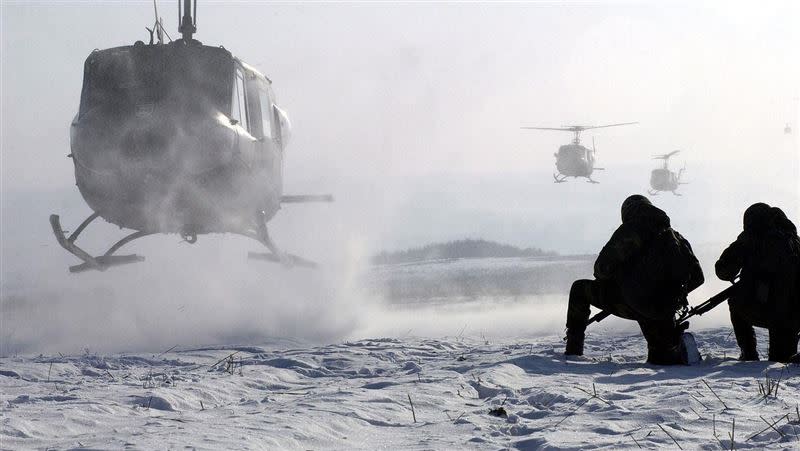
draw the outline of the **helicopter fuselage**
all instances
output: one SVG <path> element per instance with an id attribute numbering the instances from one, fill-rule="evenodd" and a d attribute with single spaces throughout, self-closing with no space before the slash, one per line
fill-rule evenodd
<path id="1" fill-rule="evenodd" d="M 679 183 L 679 175 L 668 169 L 661 168 L 652 170 L 650 180 L 650 185 L 653 190 L 658 191 L 674 191 L 678 189 Z"/>
<path id="2" fill-rule="evenodd" d="M 568 144 L 560 146 L 558 152 L 553 155 L 556 157 L 556 168 L 560 174 L 569 177 L 584 177 L 589 178 L 594 170 L 594 155 L 593 151 L 579 144 Z"/>
<path id="3" fill-rule="evenodd" d="M 103 218 L 118 226 L 153 233 L 193 234 L 236 231 L 254 228 L 259 218 L 271 219 L 281 206 L 283 153 L 289 130 L 288 117 L 276 106 L 270 80 L 223 48 L 202 45 L 197 41 L 180 40 L 167 44 L 146 45 L 142 43 L 92 52 L 86 60 L 80 106 L 71 128 L 71 147 L 77 185 L 88 205 Z"/>

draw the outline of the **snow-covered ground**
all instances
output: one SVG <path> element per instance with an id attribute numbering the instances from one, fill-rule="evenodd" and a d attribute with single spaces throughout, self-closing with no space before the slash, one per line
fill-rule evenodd
<path id="1" fill-rule="evenodd" d="M 692 367 L 658 367 L 645 364 L 645 345 L 633 321 L 610 319 L 589 328 L 585 358 L 565 360 L 561 337 L 569 280 L 591 274 L 590 260 L 541 262 L 522 259 L 480 261 L 455 261 L 379 267 L 363 277 L 372 291 L 391 288 L 383 300 L 359 297 L 357 303 L 324 303 L 328 285 L 318 283 L 302 295 L 288 296 L 312 274 L 276 268 L 264 282 L 244 271 L 216 276 L 224 287 L 243 286 L 254 293 L 272 286 L 270 299 L 227 289 L 219 291 L 232 299 L 222 308 L 194 291 L 169 301 L 175 288 L 161 290 L 125 285 L 121 290 L 130 295 L 123 303 L 104 293 L 83 299 L 78 294 L 49 295 L 22 284 L 2 303 L 5 323 L 14 326 L 0 335 L 5 355 L 0 358 L 0 449 L 56 448 L 223 449 L 607 449 L 636 448 L 730 449 L 732 433 L 736 449 L 800 449 L 800 367 L 761 362 L 737 363 L 738 351 L 727 322 L 725 305 L 692 323 L 704 361 Z M 313 331 L 338 323 L 341 330 L 352 323 L 346 338 L 309 341 L 285 338 L 267 339 L 268 334 L 290 337 L 295 329 L 313 340 Z M 694 305 L 720 286 L 711 280 L 690 298 Z M 765 356 L 766 336 L 759 335 L 760 352 Z M 130 317 L 141 332 L 126 330 Z M 245 331 L 226 338 L 227 328 Z M 175 269 L 171 283 L 185 276 Z M 761 386 L 771 386 L 772 395 L 766 396 Z M 119 352 L 125 349 L 142 349 L 150 352 Z M 196 279 L 190 266 L 186 280 Z M 91 347 L 77 352 L 81 341 Z M 73 279 L 91 285 L 92 279 Z M 206 339 L 214 345 L 197 346 Z M 278 279 L 282 285 L 265 285 Z"/>
<path id="2" fill-rule="evenodd" d="M 735 362 L 736 346 L 725 327 L 696 333 L 705 361 L 692 367 L 658 367 L 644 364 L 645 350 L 639 335 L 589 334 L 586 358 L 566 361 L 562 354 L 563 344 L 558 336 L 492 341 L 470 337 L 371 339 L 320 346 L 281 341 L 254 346 L 175 349 L 160 354 L 68 355 L 17 356 L 0 359 L 1 448 L 108 448 L 177 449 L 186 447 L 232 449 L 500 449 L 605 449 L 638 448 L 729 449 L 731 433 L 737 449 L 794 449 L 800 447 L 797 404 L 800 399 L 800 368 L 765 362 Z M 770 380 L 780 383 L 774 396 L 765 396 L 759 389 Z M 489 411 L 500 407 L 508 415 L 492 416 Z"/>

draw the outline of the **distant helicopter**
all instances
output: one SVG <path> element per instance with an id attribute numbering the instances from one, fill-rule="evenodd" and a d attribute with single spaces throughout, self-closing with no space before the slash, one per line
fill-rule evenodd
<path id="1" fill-rule="evenodd" d="M 143 261 L 143 256 L 114 254 L 123 246 L 147 235 L 177 233 L 187 242 L 196 243 L 198 234 L 233 233 L 260 241 L 271 253 L 250 253 L 250 257 L 299 266 L 314 266 L 313 262 L 281 251 L 271 240 L 266 225 L 284 203 L 333 201 L 331 195 L 289 196 L 283 194 L 283 159 L 291 128 L 287 114 L 276 105 L 271 80 L 220 46 L 206 46 L 192 37 L 196 30 L 196 1 L 184 0 L 178 9 L 180 39 L 172 41 L 156 11 L 156 24 L 150 31 L 150 44 L 139 41 L 127 46 L 92 51 L 86 60 L 79 109 L 71 124 L 70 139 L 77 187 L 93 213 L 67 237 L 58 215 L 50 215 L 50 223 L 60 245 L 84 262 L 69 271 L 104 270 L 111 266 Z M 98 217 L 133 232 L 118 241 L 100 256 L 93 256 L 74 243 L 83 230 Z"/>
<path id="2" fill-rule="evenodd" d="M 565 182 L 567 177 L 585 177 L 589 183 L 599 183 L 591 178 L 591 175 L 594 170 L 604 170 L 604 168 L 598 168 L 594 166 L 596 151 L 593 140 L 593 148 L 589 149 L 580 144 L 580 133 L 585 130 L 625 125 L 638 124 L 638 122 L 629 122 L 597 126 L 568 125 L 557 128 L 537 127 L 521 127 L 522 129 L 543 130 L 568 131 L 576 134 L 572 142 L 573 143 L 560 146 L 558 152 L 553 155 L 556 157 L 556 167 L 558 172 L 553 174 L 555 184 Z"/>
<path id="3" fill-rule="evenodd" d="M 788 122 L 786 124 L 784 129 L 784 133 L 786 134 L 790 134 L 792 133 L 792 129 Z"/>
<path id="4" fill-rule="evenodd" d="M 667 154 L 654 156 L 653 159 L 658 159 L 663 160 L 663 164 L 661 168 L 653 169 L 651 173 L 650 184 L 652 190 L 648 190 L 649 194 L 654 196 L 663 191 L 669 191 L 678 196 L 682 195 L 676 192 L 678 186 L 685 183 L 681 182 L 681 177 L 685 169 L 685 167 L 676 172 L 669 170 L 668 165 L 669 158 L 680 153 L 680 150 L 676 150 Z"/>

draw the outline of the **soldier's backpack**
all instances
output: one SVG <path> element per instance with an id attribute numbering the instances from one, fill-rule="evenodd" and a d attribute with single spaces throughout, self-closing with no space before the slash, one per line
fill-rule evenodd
<path id="1" fill-rule="evenodd" d="M 652 281 L 656 286 L 665 287 L 675 286 L 680 287 L 685 285 L 691 277 L 693 265 L 695 264 L 695 258 L 688 242 L 679 234 L 670 228 L 666 228 L 655 235 L 647 247 L 640 262 L 641 268 L 640 274 L 647 280 Z"/>

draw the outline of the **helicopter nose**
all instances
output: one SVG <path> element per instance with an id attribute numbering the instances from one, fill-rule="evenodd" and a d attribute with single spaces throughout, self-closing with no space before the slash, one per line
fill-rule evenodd
<path id="1" fill-rule="evenodd" d="M 165 154 L 170 144 L 170 137 L 172 133 L 168 126 L 154 124 L 150 126 L 138 127 L 133 127 L 124 136 L 121 142 L 121 150 L 123 155 L 129 158 L 136 159 L 140 159 L 158 157 Z"/>

